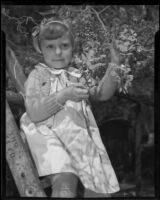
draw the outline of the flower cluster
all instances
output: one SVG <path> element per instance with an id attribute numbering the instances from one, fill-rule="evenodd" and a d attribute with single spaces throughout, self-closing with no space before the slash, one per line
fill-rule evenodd
<path id="1" fill-rule="evenodd" d="M 112 63 L 110 63 L 109 65 L 109 69 L 110 68 L 112 69 L 111 76 L 113 73 L 113 76 L 118 76 L 119 78 L 119 92 L 127 93 L 128 92 L 128 88 L 131 86 L 133 78 L 133 75 L 129 74 L 129 73 L 131 70 L 129 66 L 123 64 L 119 65 Z"/>
<path id="2" fill-rule="evenodd" d="M 117 40 L 116 41 L 116 46 L 119 51 L 123 53 L 127 53 L 132 51 L 135 50 L 136 50 L 137 38 L 136 39 L 137 35 L 136 32 L 132 29 L 128 28 L 128 26 L 127 26 L 122 30 L 124 31 L 121 31 Z"/>
<path id="3" fill-rule="evenodd" d="M 87 43 L 83 46 L 83 50 L 81 54 L 80 55 L 76 54 L 75 53 L 74 60 L 74 61 L 76 65 L 80 70 L 82 74 L 82 75 L 86 81 L 86 84 L 89 88 L 96 84 L 97 82 L 93 76 L 97 70 L 102 68 L 102 67 L 106 66 L 106 55 L 102 54 L 99 54 L 99 51 L 98 51 L 100 44 L 98 41 L 94 41 L 91 39 L 86 42 Z"/>
<path id="4" fill-rule="evenodd" d="M 93 78 L 91 68 L 90 70 L 88 64 L 87 66 L 88 62 L 88 60 L 86 64 L 86 58 L 84 61 L 82 58 L 83 57 L 84 59 L 84 55 L 82 56 L 81 55 L 81 58 L 77 56 L 78 55 L 75 55 L 75 59 L 74 59 L 76 66 L 80 69 L 82 76 L 84 79 L 84 85 L 90 88 L 93 84 L 92 81 Z"/>
<path id="5" fill-rule="evenodd" d="M 96 84 L 97 81 L 93 78 L 93 75 L 95 71 L 96 70 L 106 65 L 106 64 L 107 63 L 103 62 L 103 59 L 107 56 L 103 55 L 98 56 L 100 57 L 94 57 L 94 53 L 92 56 L 92 50 L 91 50 L 87 53 L 82 53 L 81 56 L 75 55 L 75 59 L 74 60 L 76 65 L 80 70 L 82 74 L 82 75 L 86 81 L 86 85 L 89 87 L 90 87 Z"/>
<path id="6" fill-rule="evenodd" d="M 118 86 L 119 92 L 127 93 L 128 92 L 128 88 L 131 87 L 132 81 L 133 79 L 133 75 L 130 74 L 131 70 L 129 66 L 123 64 L 119 65 L 112 63 L 110 63 L 107 70 L 112 72 L 111 73 L 110 75 L 114 77 L 117 82 L 119 83 L 119 88 Z M 93 78 L 93 72 L 91 69 L 92 66 L 90 62 L 92 61 L 87 59 L 89 58 L 86 55 L 82 54 L 81 58 L 76 55 L 75 56 L 75 63 L 80 70 L 82 74 L 82 76 L 85 80 L 85 85 L 90 88 L 93 86 L 97 85 L 97 80 Z M 107 64 L 104 63 L 98 63 L 96 64 L 99 68 L 100 67 Z M 118 79 L 116 78 L 117 76 L 118 78 Z M 119 80 L 119 81 L 116 80 L 120 79 Z M 96 59 L 98 60 L 97 57 Z"/>

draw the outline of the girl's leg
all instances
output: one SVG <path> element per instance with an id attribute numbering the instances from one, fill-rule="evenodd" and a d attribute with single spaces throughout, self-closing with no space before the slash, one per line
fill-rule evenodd
<path id="1" fill-rule="evenodd" d="M 78 180 L 77 176 L 72 173 L 68 173 L 69 172 L 65 173 L 61 173 L 55 174 L 51 176 L 50 175 L 52 186 L 52 192 L 51 197 L 58 197 L 75 198 L 77 195 L 77 190 Z"/>
<path id="2" fill-rule="evenodd" d="M 110 198 L 111 196 L 111 194 L 109 194 L 97 193 L 91 190 L 87 189 L 85 189 L 84 198 Z"/>

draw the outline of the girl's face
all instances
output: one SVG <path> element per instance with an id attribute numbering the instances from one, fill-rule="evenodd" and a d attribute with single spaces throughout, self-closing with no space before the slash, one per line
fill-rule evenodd
<path id="1" fill-rule="evenodd" d="M 62 68 L 67 68 L 70 62 L 71 62 L 72 56 L 72 51 L 73 49 L 71 39 L 68 34 L 66 34 L 60 38 L 53 40 L 42 40 L 41 43 L 41 50 L 45 61 L 47 65 L 51 68 L 61 69 Z"/>

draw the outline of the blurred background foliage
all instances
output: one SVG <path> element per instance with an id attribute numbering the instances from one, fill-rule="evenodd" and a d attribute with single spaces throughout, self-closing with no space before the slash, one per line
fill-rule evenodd
<path id="1" fill-rule="evenodd" d="M 59 17 L 68 21 L 72 24 L 76 37 L 76 44 L 75 55 L 82 56 L 82 54 L 89 57 L 94 56 L 93 63 L 90 68 L 93 77 L 97 80 L 101 79 L 107 67 L 110 60 L 109 45 L 114 37 L 121 56 L 121 62 L 129 65 L 131 69 L 131 73 L 134 78 L 132 83 L 132 87 L 129 87 L 128 96 L 134 96 L 137 101 L 151 105 L 153 105 L 154 99 L 154 38 L 155 34 L 159 28 L 159 14 L 158 5 L 107 5 L 97 6 L 85 5 L 73 6 L 69 5 L 65 6 L 59 5 L 49 5 L 45 6 L 43 5 L 39 6 L 35 5 L 8 5 L 6 6 L 2 5 L 1 15 L 2 29 L 6 34 L 8 44 L 12 46 L 16 54 L 18 59 L 23 67 L 25 73 L 28 77 L 29 72 L 33 69 L 34 65 L 38 63 L 42 56 L 35 52 L 32 46 L 31 34 L 33 27 L 37 25 L 45 17 Z M 128 112 L 126 108 L 121 108 L 120 102 L 117 102 L 116 110 L 123 115 L 123 112 Z M 110 115 L 109 112 L 104 112 L 101 117 L 106 114 Z M 150 112 L 150 106 L 146 106 L 149 108 L 148 112 Z M 110 113 L 114 113 L 112 108 Z M 6 87 L 10 87 L 8 83 Z"/>
<path id="2" fill-rule="evenodd" d="M 1 29 L 5 32 L 7 45 L 9 45 L 14 51 L 27 76 L 37 63 L 42 60 L 42 56 L 33 50 L 31 35 L 34 26 L 38 25 L 43 18 L 53 17 L 65 19 L 72 24 L 75 34 L 76 47 L 74 56 L 84 62 L 86 57 L 92 61 L 88 64 L 88 68 L 92 77 L 98 81 L 102 78 L 107 68 L 110 60 L 109 46 L 114 37 L 116 47 L 120 52 L 121 62 L 130 67 L 133 77 L 132 85 L 128 89 L 128 94 L 116 93 L 111 99 L 106 102 L 96 103 L 98 102 L 92 102 L 93 110 L 97 121 L 100 126 L 108 120 L 119 118 L 126 120 L 130 123 L 132 128 L 136 125 L 133 122 L 140 123 L 142 135 L 154 134 L 154 66 L 154 61 L 155 45 L 154 41 L 155 37 L 155 33 L 159 30 L 159 5 L 73 5 L 46 5 L 2 5 L 1 12 Z M 7 74 L 6 73 L 6 89 L 9 90 L 16 90 Z M 74 67 L 79 67 L 76 61 L 72 63 L 76 66 Z M 141 118 L 137 118 L 140 114 Z"/>

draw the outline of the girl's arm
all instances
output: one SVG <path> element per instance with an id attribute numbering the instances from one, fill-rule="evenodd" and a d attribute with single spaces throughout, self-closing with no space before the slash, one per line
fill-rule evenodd
<path id="1" fill-rule="evenodd" d="M 90 94 L 92 99 L 96 100 L 105 101 L 111 98 L 114 94 L 118 87 L 120 82 L 120 78 L 117 73 L 116 71 L 116 67 L 113 67 L 120 64 L 120 60 L 119 57 L 118 52 L 116 52 L 112 45 L 110 49 L 111 57 L 111 63 L 110 63 L 108 68 L 104 76 L 97 87 L 94 87 L 90 89 Z"/>
<path id="2" fill-rule="evenodd" d="M 82 84 L 76 84 L 78 85 L 68 87 L 59 91 L 48 96 L 46 96 L 42 95 L 40 82 L 39 77 L 39 76 L 36 70 L 33 70 L 29 76 L 26 83 L 25 84 L 25 89 L 26 99 L 25 101 L 26 111 L 31 120 L 31 121 L 36 122 L 44 121 L 59 111 L 64 108 L 63 106 L 67 100 L 71 100 L 77 102 L 83 100 L 81 99 L 86 99 L 89 97 L 87 88 L 84 88 Z"/>
<path id="3" fill-rule="evenodd" d="M 49 96 L 43 96 L 41 92 L 40 83 L 37 71 L 35 70 L 33 70 L 30 74 L 25 85 L 25 94 L 26 98 L 25 101 L 26 111 L 32 122 L 39 122 L 45 120 L 55 114 L 62 109 L 63 109 L 63 105 L 65 102 L 65 100 L 62 95 L 63 91 L 53 94 Z M 61 101 L 59 104 L 58 97 L 61 96 Z"/>
<path id="4" fill-rule="evenodd" d="M 91 96 L 94 100 L 105 101 L 111 98 L 114 94 L 117 89 L 119 84 L 118 85 L 119 81 L 119 78 L 112 69 L 109 69 L 100 82 L 98 86 L 94 88 L 95 87 L 91 88 L 90 92 Z"/>

